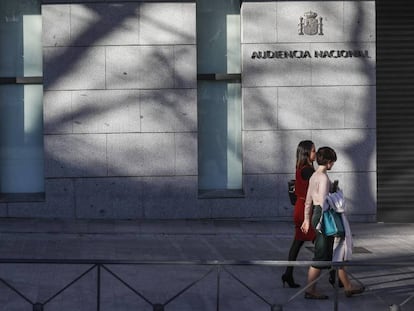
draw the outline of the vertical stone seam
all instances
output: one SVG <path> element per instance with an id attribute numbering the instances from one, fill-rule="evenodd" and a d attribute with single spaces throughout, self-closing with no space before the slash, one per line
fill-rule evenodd
<path id="1" fill-rule="evenodd" d="M 342 34 L 343 38 L 342 36 L 342 41 L 344 41 L 345 33 L 345 21 L 344 17 L 345 9 L 345 3 L 343 0 L 342 5 Z"/>
<path id="2" fill-rule="evenodd" d="M 141 92 L 142 94 L 141 90 L 138 90 L 138 99 L 137 97 L 139 108 L 139 117 L 138 115 L 139 121 L 139 133 L 142 133 L 142 122 L 143 118 L 142 113 L 142 109 Z"/>
<path id="3" fill-rule="evenodd" d="M 177 66 L 176 61 L 177 63 L 176 56 L 176 45 L 171 46 L 173 47 L 173 87 L 174 89 L 178 87 L 177 83 L 176 68 L 176 64 Z"/>
<path id="4" fill-rule="evenodd" d="M 278 23 L 277 25 L 278 19 L 278 11 L 279 3 L 278 1 L 275 5 L 275 12 L 274 10 L 275 14 L 275 35 L 276 43 L 280 44 L 279 43 L 279 36 Z"/>
<path id="5" fill-rule="evenodd" d="M 279 87 L 275 87 L 276 97 L 275 95 L 276 105 L 276 127 L 275 125 L 276 131 L 278 131 L 280 130 L 279 125 L 280 124 L 279 119 L 279 112 L 280 114 L 279 109 L 280 105 L 279 104 L 280 100 L 279 102 Z"/>
<path id="6" fill-rule="evenodd" d="M 108 89 L 107 84 L 107 46 L 104 46 L 104 89 L 106 90 Z"/>
<path id="7" fill-rule="evenodd" d="M 108 135 L 110 134 L 106 133 L 105 136 L 105 154 L 106 170 L 106 175 L 108 178 L 109 174 L 109 170 L 108 153 Z"/>
<path id="8" fill-rule="evenodd" d="M 75 91 L 70 91 L 70 112 L 71 116 L 70 120 L 71 124 L 71 134 L 74 134 L 74 125 L 73 114 L 74 116 L 73 111 L 73 92 Z"/>
<path id="9" fill-rule="evenodd" d="M 136 10 L 138 22 L 138 30 L 137 34 L 138 38 L 138 44 L 136 45 L 141 46 L 141 40 L 140 42 L 141 34 L 141 3 L 138 3 L 137 12 Z"/>
<path id="10" fill-rule="evenodd" d="M 72 182 L 73 196 L 73 216 L 75 219 L 79 219 L 78 214 L 78 209 L 77 196 L 76 181 L 76 177 L 74 178 L 70 178 L 71 184 Z"/>
<path id="11" fill-rule="evenodd" d="M 72 40 L 72 14 L 71 10 L 72 8 L 72 4 L 69 4 L 69 30 L 70 28 L 69 33 L 69 42 L 68 46 L 71 46 Z"/>
<path id="12" fill-rule="evenodd" d="M 177 176 L 177 150 L 178 152 L 177 147 L 177 140 L 176 138 L 177 132 L 174 132 L 173 135 L 174 152 L 174 176 Z"/>

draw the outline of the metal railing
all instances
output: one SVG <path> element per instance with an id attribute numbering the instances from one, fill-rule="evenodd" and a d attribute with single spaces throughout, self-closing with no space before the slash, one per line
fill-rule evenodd
<path id="1" fill-rule="evenodd" d="M 290 303 L 306 291 L 310 284 L 298 291 L 283 302 L 276 303 L 271 301 L 241 278 L 231 271 L 230 267 L 240 266 L 269 267 L 279 267 L 294 266 L 298 267 L 317 266 L 326 266 L 328 262 L 300 261 L 227 261 L 144 261 L 122 260 L 82 260 L 60 259 L 0 259 L 0 268 L 10 264 L 17 265 L 66 265 L 87 266 L 84 271 L 47 298 L 40 301 L 34 301 L 0 274 L 0 284 L 12 291 L 15 295 L 30 306 L 33 311 L 44 311 L 47 306 L 64 292 L 89 275 L 96 271 L 96 306 L 92 310 L 100 311 L 102 304 L 102 289 L 104 285 L 101 276 L 103 270 L 147 304 L 154 311 L 164 311 L 168 305 L 215 271 L 216 276 L 215 295 L 215 311 L 220 311 L 220 300 L 223 296 L 223 291 L 221 285 L 221 279 L 224 273 L 247 290 L 265 304 L 270 311 L 282 311 Z M 147 266 L 157 266 L 203 266 L 209 269 L 189 283 L 163 302 L 155 302 L 150 299 L 139 290 L 135 288 L 111 268 L 115 266 Z M 414 262 L 358 262 L 354 261 L 343 263 L 331 263 L 331 269 L 337 270 L 340 266 L 369 267 L 414 268 Z M 407 288 L 407 297 L 400 303 L 387 305 L 388 310 L 393 311 L 404 310 L 404 306 L 414 298 L 414 289 Z M 338 288 L 334 285 L 334 298 L 331 310 L 339 311 L 339 301 Z M 414 287 L 414 271 L 412 270 L 406 274 L 406 281 L 413 281 L 412 287 Z M 330 272 L 329 268 L 323 272 L 315 282 Z M 348 273 L 351 278 L 359 283 L 363 283 L 352 274 Z M 381 295 L 377 295 L 378 300 L 382 299 Z"/>

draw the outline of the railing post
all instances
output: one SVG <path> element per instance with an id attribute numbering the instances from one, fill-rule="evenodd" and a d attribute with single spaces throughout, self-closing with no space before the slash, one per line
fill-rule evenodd
<path id="1" fill-rule="evenodd" d="M 100 311 L 101 289 L 101 266 L 99 263 L 97 266 L 97 293 L 96 291 L 97 297 L 96 296 L 97 301 L 97 311 Z"/>
<path id="2" fill-rule="evenodd" d="M 162 304 L 154 304 L 153 307 L 153 311 L 164 311 L 164 305 Z"/>
<path id="3" fill-rule="evenodd" d="M 39 303 L 35 303 L 34 305 L 33 303 L 33 311 L 43 311 L 43 304 Z"/>
<path id="4" fill-rule="evenodd" d="M 272 305 L 271 307 L 271 311 L 283 311 L 283 306 L 281 305 Z"/>
<path id="5" fill-rule="evenodd" d="M 334 284 L 333 282 L 334 292 L 334 311 L 338 311 L 338 285 L 337 285 L 340 280 L 339 278 L 338 267 L 335 266 L 334 269 L 335 275 Z"/>
<path id="6" fill-rule="evenodd" d="M 217 271 L 216 288 L 216 311 L 219 311 L 220 307 L 220 280 L 221 266 L 219 265 L 217 265 Z"/>

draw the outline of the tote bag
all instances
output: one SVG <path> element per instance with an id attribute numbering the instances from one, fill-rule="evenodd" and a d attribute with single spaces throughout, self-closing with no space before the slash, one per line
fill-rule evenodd
<path id="1" fill-rule="evenodd" d="M 341 214 L 336 212 L 332 209 L 331 208 L 326 211 L 323 212 L 323 218 L 322 225 L 323 233 L 327 236 L 344 237 L 345 235 L 345 230 L 343 225 L 342 218 Z"/>

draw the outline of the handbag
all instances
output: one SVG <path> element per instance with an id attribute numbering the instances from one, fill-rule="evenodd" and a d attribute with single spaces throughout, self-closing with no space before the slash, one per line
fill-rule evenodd
<path id="1" fill-rule="evenodd" d="M 323 212 L 322 229 L 322 231 L 326 236 L 343 237 L 345 236 L 345 231 L 344 226 L 342 220 L 342 216 L 341 214 L 334 211 L 333 209 L 329 208 L 328 210 Z"/>
<path id="2" fill-rule="evenodd" d="M 297 197 L 295 193 L 295 180 L 293 179 L 288 181 L 288 193 L 290 201 L 292 205 L 295 205 L 297 198 Z"/>

